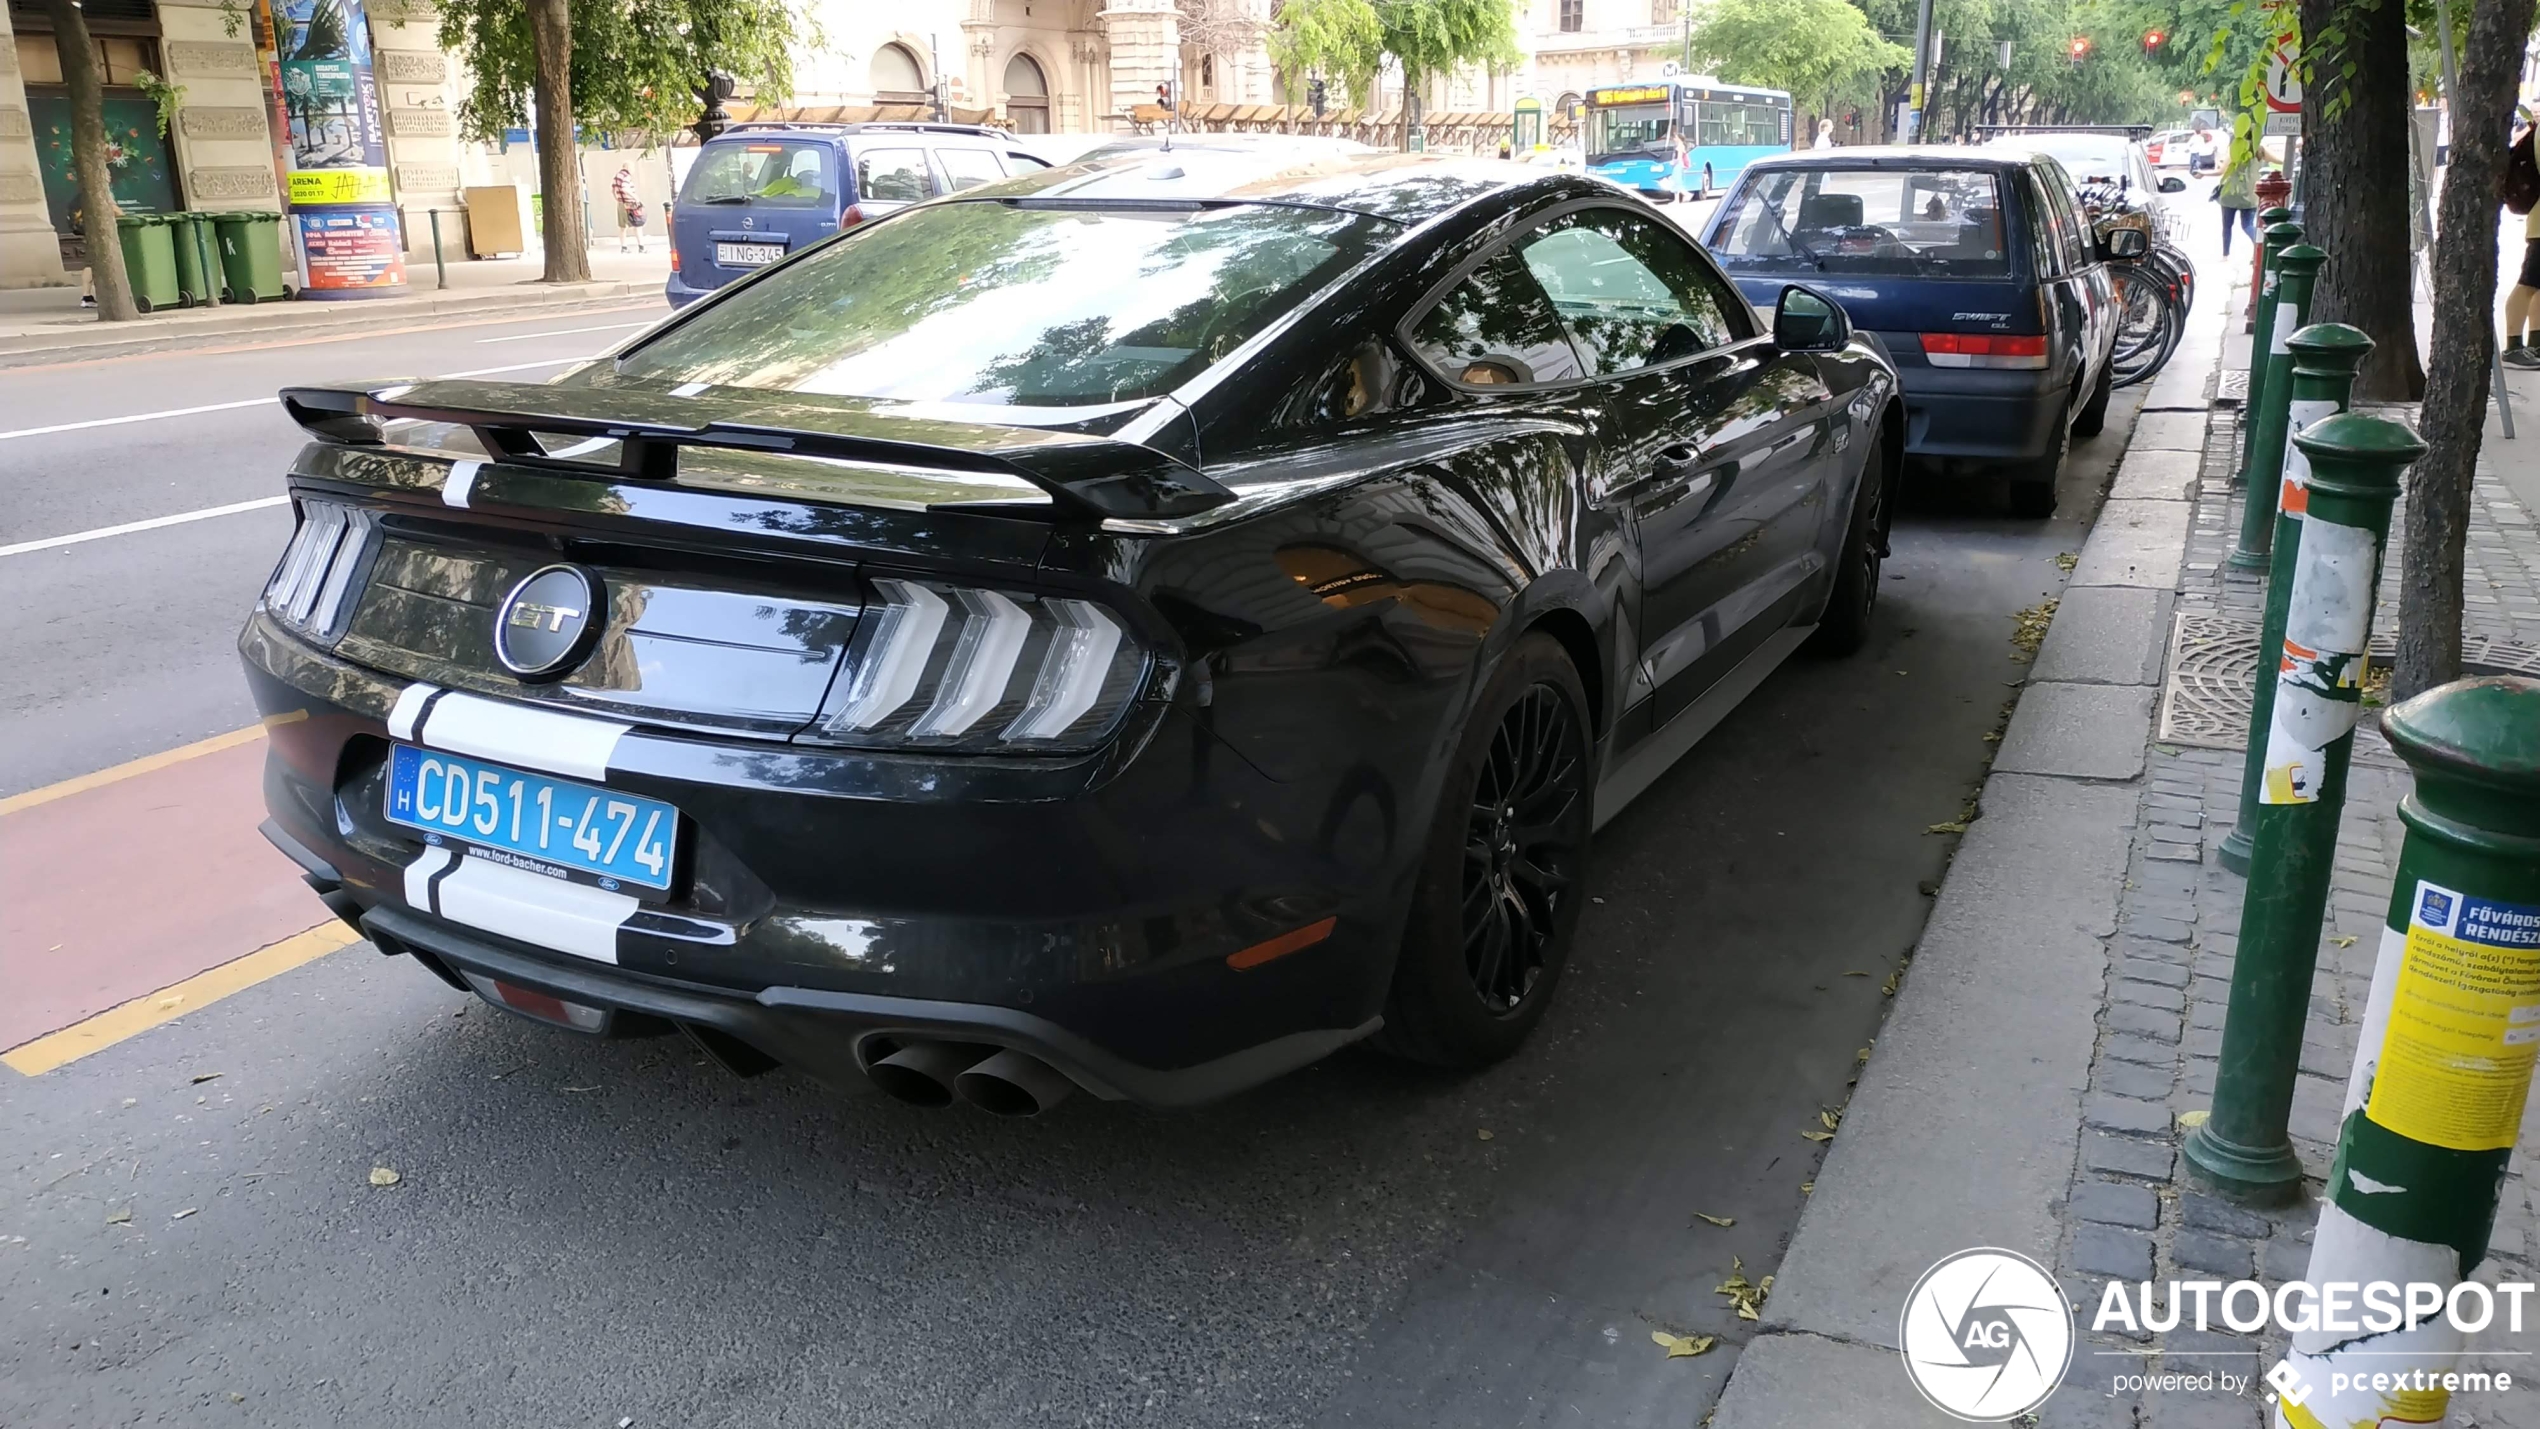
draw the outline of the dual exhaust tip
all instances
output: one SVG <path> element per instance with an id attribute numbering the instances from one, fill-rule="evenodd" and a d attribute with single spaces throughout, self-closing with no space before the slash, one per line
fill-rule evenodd
<path id="1" fill-rule="evenodd" d="M 867 1060 L 866 1073 L 879 1089 L 908 1104 L 932 1108 L 948 1106 L 957 1098 L 994 1115 L 1016 1117 L 1038 1115 L 1062 1102 L 1077 1089 L 1068 1077 L 1047 1063 L 1021 1052 L 977 1044 L 942 1042 L 895 1043 L 877 1038 L 872 1050 L 890 1049 L 887 1055 Z"/>

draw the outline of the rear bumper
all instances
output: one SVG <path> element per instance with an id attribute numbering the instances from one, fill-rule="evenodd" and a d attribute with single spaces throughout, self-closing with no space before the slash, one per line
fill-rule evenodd
<path id="1" fill-rule="evenodd" d="M 1403 914 L 1395 869 L 1373 866 L 1346 876 L 1310 849 L 1268 838 L 1291 796 L 1323 800 L 1329 791 L 1273 785 L 1170 709 L 1129 746 L 1076 762 L 1002 771 L 896 768 L 868 753 L 632 732 L 619 741 L 599 782 L 668 801 L 683 811 L 684 878 L 670 898 L 555 934 L 569 908 L 540 907 L 523 920 L 486 916 L 485 890 L 451 899 L 481 865 L 382 817 L 387 716 L 404 684 L 302 646 L 258 614 L 240 641 L 250 686 L 271 731 L 265 781 L 269 839 L 296 861 L 327 906 L 389 951 L 409 952 L 441 975 L 470 970 L 568 999 L 721 1033 L 771 1059 L 831 1078 L 855 1077 L 874 1036 L 924 1037 L 1011 1048 L 1048 1062 L 1097 1095 L 1168 1107 L 1209 1101 L 1309 1062 L 1376 1029 Z M 1330 935 L 1283 957 L 1238 969 L 1230 955 L 1328 919 Z M 414 735 L 431 744 L 429 716 Z"/>
<path id="2" fill-rule="evenodd" d="M 1896 363 L 1907 412 L 1906 450 L 1911 456 L 2017 462 L 2040 457 L 2050 450 L 2070 387 L 2067 375 L 2051 370 L 1942 369 L 1915 360 Z M 1920 344 L 1909 336 L 1883 334 L 1892 352 L 1917 353 Z"/>

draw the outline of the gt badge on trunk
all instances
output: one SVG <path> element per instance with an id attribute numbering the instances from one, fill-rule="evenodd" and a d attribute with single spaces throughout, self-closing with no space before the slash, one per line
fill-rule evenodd
<path id="1" fill-rule="evenodd" d="M 605 585 L 581 567 L 559 564 L 540 568 L 515 585 L 496 610 L 494 648 L 503 665 L 524 680 L 555 678 L 567 672 L 588 654 L 604 624 Z"/>

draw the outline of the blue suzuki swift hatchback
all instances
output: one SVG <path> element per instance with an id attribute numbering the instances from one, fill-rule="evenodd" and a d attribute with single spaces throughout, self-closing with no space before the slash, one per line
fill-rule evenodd
<path id="1" fill-rule="evenodd" d="M 1878 334 L 1904 387 L 1908 455 L 1983 464 L 2008 471 L 2011 510 L 2026 517 L 2052 514 L 2057 479 L 2071 438 L 2097 435 L 2110 402 L 2118 311 L 2108 264 L 2140 254 L 2144 234 L 2115 228 L 2102 240 L 2073 203 L 2071 183 L 2052 156 L 2025 150 L 1863 147 L 1789 154 L 1752 163 L 1710 223 L 1705 245 L 1751 301 L 1770 305 L 1790 282 L 1811 284 L 1841 303 L 1855 326 Z"/>
<path id="2" fill-rule="evenodd" d="M 968 125 L 905 123 L 834 124 L 754 123 L 734 126 L 704 145 L 672 207 L 672 267 L 665 294 L 675 308 L 846 228 L 917 202 L 1048 166 L 1000 129 Z"/>

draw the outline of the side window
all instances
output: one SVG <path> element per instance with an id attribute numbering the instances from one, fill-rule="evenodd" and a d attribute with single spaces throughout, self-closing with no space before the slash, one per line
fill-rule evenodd
<path id="1" fill-rule="evenodd" d="M 2047 195 L 2053 180 L 2037 172 L 2029 172 L 2020 186 L 2030 215 L 2032 261 L 2040 278 L 2059 278 L 2065 276 L 2065 245 L 2061 229 L 2061 219 Z"/>
<path id="2" fill-rule="evenodd" d="M 1008 151 L 1004 156 L 1008 169 L 1015 173 L 1025 173 L 1051 167 L 1047 161 L 1036 156 L 1018 151 Z"/>
<path id="3" fill-rule="evenodd" d="M 1549 297 L 1590 373 L 1608 375 L 1680 359 L 1749 336 L 1740 303 L 1681 238 L 1665 230 L 1659 221 L 1620 210 L 1590 209 L 1560 218 L 1520 248 L 1526 265 Z"/>
<path id="4" fill-rule="evenodd" d="M 2051 177 L 2045 186 L 2050 207 L 2056 216 L 2065 272 L 2078 273 L 2090 266 L 2093 260 L 2089 235 L 2072 199 L 2072 186 L 2058 166 L 2051 166 L 2046 170 Z"/>
<path id="5" fill-rule="evenodd" d="M 1284 430 L 1322 430 L 1398 407 L 1416 380 L 1388 342 L 1369 336 L 1288 393 L 1272 412 L 1272 424 Z"/>
<path id="6" fill-rule="evenodd" d="M 1007 175 L 996 154 L 989 150 L 946 147 L 935 150 L 936 158 L 941 165 L 952 192 L 958 192 L 983 184 L 1000 180 Z"/>
<path id="7" fill-rule="evenodd" d="M 1582 375 L 1578 357 L 1564 334 L 1551 304 L 1516 252 L 1507 249 L 1469 274 L 1416 322 L 1411 339 L 1420 354 L 1451 380 L 1475 386 L 1530 385 L 1574 379 Z"/>
<path id="8" fill-rule="evenodd" d="M 933 187 L 924 151 L 913 148 L 866 149 L 857 159 L 858 191 L 862 199 L 877 202 L 913 202 L 933 197 Z"/>

